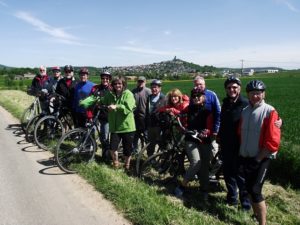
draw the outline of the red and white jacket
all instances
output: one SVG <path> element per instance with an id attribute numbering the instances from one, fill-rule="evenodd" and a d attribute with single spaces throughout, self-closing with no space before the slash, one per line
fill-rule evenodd
<path id="1" fill-rule="evenodd" d="M 270 153 L 269 156 L 270 158 L 276 154 L 279 149 L 281 134 L 280 128 L 275 125 L 275 121 L 279 120 L 279 115 L 272 105 L 266 104 L 264 100 L 258 105 L 253 107 L 249 104 L 242 112 L 240 123 L 238 129 L 238 133 L 240 137 L 240 155 L 243 157 L 256 157 L 261 150 L 266 150 Z"/>
<path id="2" fill-rule="evenodd" d="M 186 112 L 189 105 L 189 100 L 190 100 L 188 96 L 187 95 L 183 95 L 182 98 L 182 103 L 178 104 L 179 105 L 174 105 L 168 104 L 159 108 L 158 111 L 159 112 L 166 112 L 167 109 L 171 110 L 171 112 L 173 115 L 177 115 L 181 113 L 185 113 Z M 181 117 L 180 120 L 184 127 L 186 127 L 187 123 L 187 118 L 185 117 Z"/>

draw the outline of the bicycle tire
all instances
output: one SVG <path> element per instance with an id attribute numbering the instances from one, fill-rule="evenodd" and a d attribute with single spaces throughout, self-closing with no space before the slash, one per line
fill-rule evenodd
<path id="1" fill-rule="evenodd" d="M 168 172 L 172 163 L 172 154 L 169 152 L 158 152 L 150 157 L 142 164 L 140 172 L 138 175 L 141 179 L 146 181 L 147 182 L 152 183 L 156 183 L 160 181 L 162 181 L 169 177 L 169 176 Z"/>
<path id="2" fill-rule="evenodd" d="M 27 124 L 25 131 L 25 140 L 29 143 L 33 143 L 34 141 L 34 129 L 37 122 L 41 117 L 41 115 L 36 115 L 38 116 L 33 117 Z"/>
<path id="3" fill-rule="evenodd" d="M 148 157 L 147 156 L 147 151 L 146 151 L 149 144 L 148 142 L 147 144 L 145 144 L 143 148 L 137 153 L 136 158 L 136 173 L 139 174 L 140 172 L 141 165 L 145 162 Z"/>
<path id="4" fill-rule="evenodd" d="M 56 148 L 55 155 L 56 162 L 59 168 L 63 171 L 67 173 L 76 173 L 76 165 L 83 163 L 88 163 L 94 160 L 95 153 L 97 149 L 96 141 L 94 139 L 91 135 L 87 137 L 87 130 L 82 128 L 76 128 L 64 134 L 59 141 Z M 83 144 L 85 138 L 87 139 Z"/>
<path id="5" fill-rule="evenodd" d="M 38 120 L 34 129 L 34 136 L 35 144 L 40 148 L 49 151 L 54 150 L 57 144 L 57 143 L 64 133 L 63 123 L 56 117 L 51 115 L 47 116 L 44 116 Z"/>
<path id="6" fill-rule="evenodd" d="M 34 104 L 36 103 L 32 103 L 29 107 L 25 109 L 21 117 L 20 122 L 21 127 L 24 132 L 26 132 L 26 129 L 27 125 L 30 121 L 30 120 L 36 116 L 36 110 L 34 108 Z"/>
<path id="7" fill-rule="evenodd" d="M 64 131 L 67 132 L 75 128 L 73 119 L 71 113 L 63 113 L 59 118 L 63 125 Z"/>

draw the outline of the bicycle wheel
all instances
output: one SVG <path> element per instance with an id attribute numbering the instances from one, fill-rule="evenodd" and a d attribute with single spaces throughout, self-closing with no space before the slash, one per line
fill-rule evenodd
<path id="1" fill-rule="evenodd" d="M 33 103 L 26 109 L 25 109 L 21 117 L 20 124 L 21 122 L 21 127 L 24 132 L 26 132 L 26 129 L 27 125 L 31 119 L 35 117 L 36 115 L 35 103 Z"/>
<path id="2" fill-rule="evenodd" d="M 57 164 L 61 170 L 67 173 L 76 173 L 76 165 L 83 163 L 87 163 L 91 162 L 94 158 L 97 146 L 95 141 L 92 136 L 88 134 L 87 130 L 81 128 L 77 128 L 64 134 L 59 141 L 57 145 L 55 155 Z"/>
<path id="3" fill-rule="evenodd" d="M 66 113 L 60 117 L 59 118 L 63 125 L 64 131 L 67 132 L 70 130 L 74 129 L 75 128 L 74 126 L 74 122 L 71 114 L 70 113 Z"/>
<path id="4" fill-rule="evenodd" d="M 136 157 L 136 173 L 139 174 L 140 172 L 141 165 L 146 161 L 148 157 L 147 155 L 147 151 L 146 151 L 149 144 L 147 144 L 142 148 L 141 149 L 137 154 Z"/>
<path id="5" fill-rule="evenodd" d="M 39 148 L 50 151 L 50 150 L 54 150 L 57 143 L 64 133 L 64 130 L 62 122 L 57 118 L 54 116 L 49 115 L 51 116 L 47 116 L 43 117 L 37 121 L 34 131 L 34 139 Z"/>
<path id="6" fill-rule="evenodd" d="M 25 131 L 25 140 L 30 143 L 33 143 L 34 141 L 34 129 L 37 122 L 41 117 L 41 115 L 36 115 L 38 116 L 33 117 L 27 124 Z"/>
<path id="7" fill-rule="evenodd" d="M 160 181 L 162 181 L 170 177 L 169 170 L 172 164 L 172 154 L 169 152 L 158 152 L 150 157 L 142 164 L 141 169 L 139 175 L 140 178 L 150 183 L 156 183 Z"/>

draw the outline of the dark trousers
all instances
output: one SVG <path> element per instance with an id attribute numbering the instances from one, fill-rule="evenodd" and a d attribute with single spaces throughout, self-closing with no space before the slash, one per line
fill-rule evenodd
<path id="1" fill-rule="evenodd" d="M 87 120 L 86 113 L 84 113 L 76 112 L 74 115 L 74 121 L 75 127 L 85 127 Z"/>
<path id="2" fill-rule="evenodd" d="M 135 116 L 136 131 L 134 137 L 133 143 L 134 151 L 137 151 L 139 139 L 144 144 L 148 141 L 147 130 L 146 131 L 145 117 L 137 116 Z"/>
<path id="3" fill-rule="evenodd" d="M 225 183 L 227 188 L 227 202 L 230 204 L 234 205 L 238 204 L 238 197 L 243 207 L 250 207 L 250 202 L 246 188 L 245 184 L 245 180 L 243 172 L 240 168 L 239 166 L 239 162 L 238 151 L 235 151 L 235 153 L 233 153 L 222 148 L 222 149 L 223 171 Z"/>
<path id="4" fill-rule="evenodd" d="M 248 192 L 251 197 L 251 198 L 254 203 L 258 203 L 265 200 L 262 194 L 262 190 L 263 186 L 265 180 L 269 165 L 271 160 L 268 158 L 263 159 L 261 162 L 257 162 L 255 158 L 256 157 L 240 157 L 241 168 L 242 168 L 245 174 L 245 184 Z"/>

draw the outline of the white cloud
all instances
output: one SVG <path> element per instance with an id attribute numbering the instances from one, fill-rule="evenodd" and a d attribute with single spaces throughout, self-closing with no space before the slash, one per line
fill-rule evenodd
<path id="1" fill-rule="evenodd" d="M 290 1 L 286 0 L 276 0 L 277 3 L 286 5 L 288 8 L 290 10 L 294 12 L 300 13 L 298 12 L 300 12 L 299 9 L 296 8 Z"/>
<path id="2" fill-rule="evenodd" d="M 29 13 L 23 11 L 19 11 L 14 14 L 14 16 L 28 23 L 34 27 L 38 30 L 47 34 L 56 39 L 57 41 L 68 44 L 81 44 L 78 42 L 78 38 L 68 33 L 63 29 L 62 28 L 54 27 L 35 17 Z"/>

